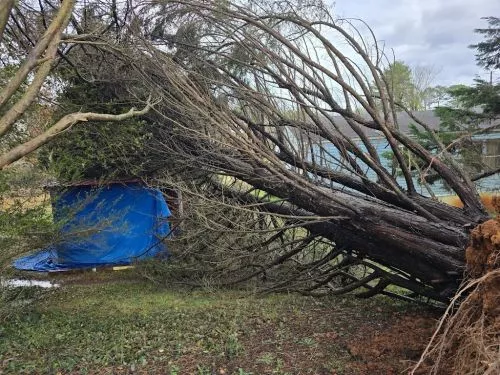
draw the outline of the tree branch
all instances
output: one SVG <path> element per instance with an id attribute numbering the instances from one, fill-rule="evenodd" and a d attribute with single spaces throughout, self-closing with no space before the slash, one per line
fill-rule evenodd
<path id="1" fill-rule="evenodd" d="M 11 11 L 15 3 L 15 0 L 4 0 L 2 5 L 0 8 L 0 41 L 2 41 L 4 31 L 8 21 Z"/>
<path id="2" fill-rule="evenodd" d="M 17 91 L 28 75 L 39 63 L 40 56 L 46 51 L 49 45 L 56 46 L 45 56 L 53 59 L 52 55 L 56 53 L 59 39 L 62 32 L 68 23 L 76 0 L 65 0 L 62 4 L 56 16 L 42 37 L 28 55 L 25 61 L 18 70 L 13 78 L 9 80 L 8 84 L 0 91 L 0 108 L 2 108 L 12 96 Z M 5 122 L 4 124 L 0 124 L 0 136 L 4 134 L 9 128 L 9 123 Z M 36 74 L 40 77 L 46 78 L 47 65 L 45 69 Z M 33 86 L 33 91 L 39 92 L 35 90 L 37 86 Z M 45 63 L 50 67 L 50 62 Z M 14 112 L 11 116 L 15 116 Z M 39 84 L 39 79 L 36 83 Z"/>
<path id="3" fill-rule="evenodd" d="M 96 113 L 73 113 L 65 116 L 58 121 L 43 133 L 32 139 L 22 144 L 17 146 L 0 156 L 0 170 L 37 149 L 51 140 L 63 131 L 80 122 L 95 121 L 121 121 L 132 117 L 144 115 L 152 108 L 152 104 L 149 101 L 143 109 L 138 111 L 133 108 L 125 113 L 117 115 Z"/>

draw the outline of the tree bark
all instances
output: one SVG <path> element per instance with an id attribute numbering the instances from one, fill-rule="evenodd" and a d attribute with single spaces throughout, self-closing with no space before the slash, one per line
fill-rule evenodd
<path id="1" fill-rule="evenodd" d="M 2 5 L 0 8 L 0 41 L 2 41 L 4 31 L 8 21 L 10 14 L 15 2 L 15 0 L 4 0 Z"/>

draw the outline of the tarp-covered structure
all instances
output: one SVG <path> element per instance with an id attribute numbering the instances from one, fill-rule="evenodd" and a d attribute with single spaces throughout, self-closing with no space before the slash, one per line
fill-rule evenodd
<path id="1" fill-rule="evenodd" d="M 167 252 L 164 241 L 171 231 L 167 219 L 171 214 L 161 191 L 147 186 L 139 182 L 119 182 L 98 186 L 91 184 L 84 184 L 55 189 L 51 190 L 53 217 L 56 224 L 60 226 L 60 240 L 46 248 L 15 260 L 13 264 L 16 269 L 46 272 L 107 266 L 127 265 L 135 261 L 156 256 L 166 258 Z"/>

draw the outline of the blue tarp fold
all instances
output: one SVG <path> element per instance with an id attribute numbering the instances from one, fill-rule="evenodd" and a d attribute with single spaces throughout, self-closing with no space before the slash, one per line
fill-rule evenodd
<path id="1" fill-rule="evenodd" d="M 61 239 L 49 247 L 13 261 L 14 267 L 21 270 L 40 271 L 45 272 L 104 266 L 126 265 L 138 260 L 166 254 L 166 248 L 162 240 L 169 235 L 170 229 L 167 220 L 170 212 L 161 192 L 138 183 L 129 183 L 125 184 L 111 184 L 103 187 L 87 186 L 71 187 L 53 195 L 53 220 L 61 225 Z"/>

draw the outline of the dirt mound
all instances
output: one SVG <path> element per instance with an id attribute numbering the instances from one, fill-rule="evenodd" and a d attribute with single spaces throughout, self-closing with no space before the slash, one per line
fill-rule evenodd
<path id="1" fill-rule="evenodd" d="M 430 314 L 422 314 L 418 315 L 407 315 L 400 317 L 394 317 L 391 324 L 385 327 L 374 327 L 368 323 L 360 328 L 358 335 L 350 339 L 347 348 L 353 359 L 348 366 L 357 374 L 369 374 L 373 375 L 382 374 L 400 374 L 401 370 L 410 368 L 419 358 L 425 346 L 435 327 L 436 319 Z"/>
<path id="2" fill-rule="evenodd" d="M 472 231 L 469 245 L 466 250 L 467 272 L 467 282 L 456 295 L 442 319 L 437 330 L 418 364 L 412 373 L 418 373 L 426 366 L 430 366 L 429 374 L 443 374 L 447 371 L 453 374 L 500 374 L 500 358 L 499 354 L 500 342 L 500 219 L 489 220 L 478 226 Z M 494 201 L 498 213 L 500 206 L 500 199 Z M 450 358 L 455 358 L 451 367 Z"/>
<path id="3" fill-rule="evenodd" d="M 500 330 L 500 274 L 494 272 L 500 269 L 500 221 L 497 219 L 492 219 L 480 225 L 473 230 L 471 234 L 471 241 L 469 246 L 466 250 L 466 256 L 468 273 L 472 279 L 476 279 L 486 276 L 480 287 L 470 296 L 474 298 L 474 303 L 480 308 L 480 312 L 484 315 L 488 322 Z"/>

